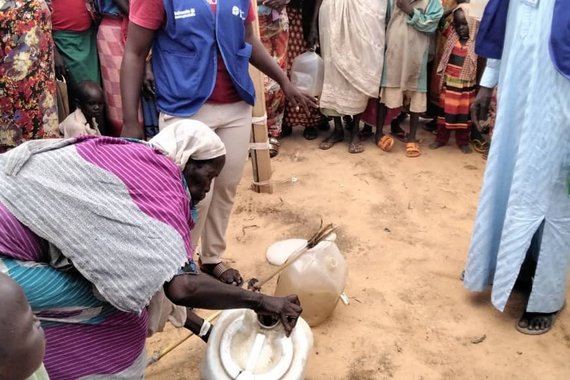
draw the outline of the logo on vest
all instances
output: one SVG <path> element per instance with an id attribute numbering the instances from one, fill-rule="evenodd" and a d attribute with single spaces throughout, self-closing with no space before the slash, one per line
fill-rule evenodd
<path id="1" fill-rule="evenodd" d="M 239 18 L 245 21 L 245 14 L 241 9 L 236 6 L 233 6 L 232 9 L 232 13 L 234 16 L 241 17 Z"/>
<path id="2" fill-rule="evenodd" d="M 182 19 L 196 16 L 196 12 L 195 8 L 191 8 L 191 9 L 182 10 L 178 11 L 174 11 L 174 18 L 177 19 Z"/>

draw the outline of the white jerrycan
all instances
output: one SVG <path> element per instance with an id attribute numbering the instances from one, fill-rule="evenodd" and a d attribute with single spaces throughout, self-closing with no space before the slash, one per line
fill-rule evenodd
<path id="1" fill-rule="evenodd" d="M 302 255 L 296 260 L 279 275 L 275 292 L 275 296 L 283 296 L 291 294 L 297 294 L 300 300 L 303 311 L 301 315 L 312 328 L 326 320 L 333 312 L 345 288 L 347 275 L 347 266 L 344 258 L 334 241 L 324 240 Z"/>
<path id="2" fill-rule="evenodd" d="M 213 329 L 209 338 L 205 356 L 201 368 L 201 380 L 299 380 L 304 378 L 305 367 L 313 344 L 313 337 L 309 326 L 302 318 L 298 319 L 297 323 L 290 336 L 286 338 L 282 323 L 272 321 L 266 322 L 260 321 L 254 311 L 247 309 L 235 309 L 222 312 Z"/>
<path id="3" fill-rule="evenodd" d="M 323 87 L 324 77 L 324 62 L 322 58 L 313 51 L 308 51 L 296 57 L 293 61 L 290 74 L 292 83 L 296 85 L 299 89 L 301 91 L 311 96 L 320 96 Z"/>

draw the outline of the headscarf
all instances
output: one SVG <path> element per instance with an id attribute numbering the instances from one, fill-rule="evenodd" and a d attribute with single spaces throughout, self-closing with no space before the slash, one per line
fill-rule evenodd
<path id="1" fill-rule="evenodd" d="M 224 143 L 206 124 L 196 120 L 180 119 L 165 128 L 149 141 L 150 144 L 165 152 L 168 157 L 175 162 L 175 163 L 182 171 L 189 159 L 198 160 L 209 160 L 226 154 Z"/>

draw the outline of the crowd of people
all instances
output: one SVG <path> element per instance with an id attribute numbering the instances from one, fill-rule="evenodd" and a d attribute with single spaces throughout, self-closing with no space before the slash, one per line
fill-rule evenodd
<path id="1" fill-rule="evenodd" d="M 145 368 L 144 341 L 149 334 L 161 330 L 168 314 L 176 315 L 179 323 L 207 341 L 212 326 L 192 312 L 192 308 L 248 308 L 278 317 L 290 334 L 302 310 L 296 296 L 272 297 L 241 289 L 242 274 L 222 262 L 235 194 L 248 154 L 255 91 L 248 65 L 263 71 L 269 141 L 277 153 L 280 140 L 300 127 L 306 140 L 334 127 L 318 146 L 325 151 L 344 140 L 348 131 L 348 152 L 361 153 L 368 137 L 384 152 L 391 151 L 396 139 L 404 142 L 406 157 L 422 156 L 417 130 L 422 127 L 435 134 L 430 150 L 447 145 L 454 130 L 456 144 L 464 154 L 474 149 L 489 157 L 463 283 L 474 292 L 493 286 L 493 304 L 502 311 L 521 273 L 531 278 L 528 304 L 516 328 L 527 335 L 548 332 L 564 305 L 567 271 L 570 258 L 570 133 L 570 66 L 570 8 L 564 0 L 489 0 L 482 20 L 472 17 L 468 0 L 380 0 L 369 3 L 346 0 L 259 0 L 256 14 L 250 0 L 30 0 L 0 0 L 0 154 L 0 295 L 19 318 L 0 310 L 0 335 L 10 342 L 29 337 L 20 343 L 0 347 L 0 379 L 46 378 L 69 379 L 97 376 L 140 378 Z M 296 57 L 309 49 L 317 50 L 324 60 L 324 85 L 317 99 L 302 93 L 287 76 Z M 481 132 L 493 133 L 492 147 Z M 258 18 L 261 37 L 257 37 L 253 23 Z M 41 320 L 41 328 L 34 322 L 30 310 Z M 400 123 L 409 116 L 408 132 Z"/>

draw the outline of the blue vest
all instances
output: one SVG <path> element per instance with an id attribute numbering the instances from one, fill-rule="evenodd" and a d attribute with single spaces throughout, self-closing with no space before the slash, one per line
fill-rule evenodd
<path id="1" fill-rule="evenodd" d="M 255 91 L 248 69 L 252 49 L 251 45 L 245 42 L 245 21 L 251 0 L 218 0 L 216 15 L 212 12 L 211 5 L 205 0 L 164 0 L 166 19 L 164 27 L 157 33 L 152 52 L 152 60 L 155 79 L 158 108 L 169 115 L 188 117 L 196 113 L 212 94 L 217 76 L 217 48 L 220 52 L 238 95 L 249 104 L 253 106 L 255 99 Z"/>
<path id="2" fill-rule="evenodd" d="M 509 0 L 490 0 L 487 4 L 482 18 L 476 41 L 476 53 L 480 56 L 496 59 L 500 59 L 502 56 L 509 6 Z M 549 45 L 550 56 L 553 64 L 560 73 L 570 80 L 570 0 L 556 0 L 554 4 L 553 15 Z"/>

